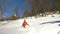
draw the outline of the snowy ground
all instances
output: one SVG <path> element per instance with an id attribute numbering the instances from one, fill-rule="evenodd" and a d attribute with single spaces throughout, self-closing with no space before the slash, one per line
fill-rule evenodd
<path id="1" fill-rule="evenodd" d="M 26 19 L 27 18 L 15 20 L 13 21 L 6 21 L 0 22 L 0 34 L 58 34 L 58 33 L 60 30 L 60 15 L 58 14 L 59 15 L 55 14 L 53 16 L 55 17 L 51 17 L 51 15 L 50 15 L 46 17 L 39 17 L 37 18 L 33 17 L 29 17 Z M 22 27 L 22 24 L 24 19 L 27 21 L 30 26 L 25 28 Z"/>

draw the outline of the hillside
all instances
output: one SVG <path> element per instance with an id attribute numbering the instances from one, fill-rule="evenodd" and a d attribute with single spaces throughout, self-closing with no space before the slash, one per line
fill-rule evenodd
<path id="1" fill-rule="evenodd" d="M 34 16 L 21 19 L 15 20 L 9 21 L 11 20 L 7 21 L 0 21 L 0 34 L 57 34 L 60 30 L 60 25 L 59 27 L 60 23 L 60 14 L 53 14 L 54 17 L 51 16 L 53 15 L 49 15 L 45 17 L 37 17 L 37 18 Z M 23 29 L 22 24 L 25 19 L 30 26 L 26 28 L 24 28 Z"/>

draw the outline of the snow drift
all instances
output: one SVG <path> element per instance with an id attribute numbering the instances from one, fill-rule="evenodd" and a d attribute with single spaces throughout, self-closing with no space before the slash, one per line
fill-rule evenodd
<path id="1" fill-rule="evenodd" d="M 58 33 L 60 30 L 60 26 L 58 26 L 60 23 L 60 22 L 59 23 L 55 21 L 59 21 L 60 21 L 60 16 L 59 14 L 54 14 L 53 16 L 55 17 L 53 17 L 50 15 L 49 15 L 45 17 L 39 17 L 35 18 L 34 16 L 32 17 L 28 17 L 26 20 L 26 18 L 16 20 L 10 21 L 6 21 L 0 22 L 0 34 L 58 34 Z M 25 28 L 22 27 L 22 24 L 24 19 L 25 19 L 30 26 Z M 54 21 L 54 22 L 53 23 L 53 21 Z M 55 24 L 55 22 L 56 22 L 56 23 Z"/>

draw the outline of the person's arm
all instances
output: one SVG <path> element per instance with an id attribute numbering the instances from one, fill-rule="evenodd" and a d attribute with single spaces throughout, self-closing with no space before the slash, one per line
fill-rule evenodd
<path id="1" fill-rule="evenodd" d="M 27 25 L 29 26 L 28 22 Z"/>

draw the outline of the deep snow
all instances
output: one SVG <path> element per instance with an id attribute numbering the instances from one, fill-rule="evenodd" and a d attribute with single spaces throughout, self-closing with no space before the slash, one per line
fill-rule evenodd
<path id="1" fill-rule="evenodd" d="M 49 15 L 45 17 L 41 17 L 35 18 L 34 16 L 32 17 L 28 17 L 26 20 L 26 18 L 16 20 L 10 21 L 6 21 L 0 22 L 0 34 L 57 34 L 60 30 L 60 26 L 58 26 L 60 23 L 60 22 L 56 22 L 56 21 L 60 21 L 60 14 L 54 14 L 53 16 L 55 17 L 51 17 L 51 15 Z M 25 28 L 22 27 L 22 24 L 24 20 L 25 19 L 30 26 L 29 26 Z M 57 23 L 54 23 L 55 22 Z"/>

